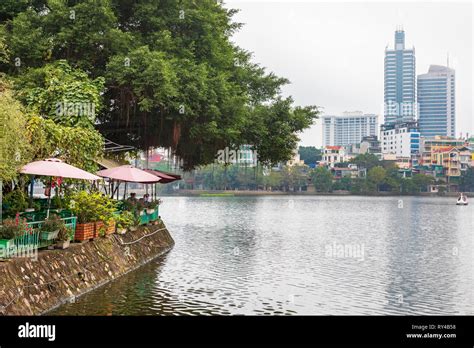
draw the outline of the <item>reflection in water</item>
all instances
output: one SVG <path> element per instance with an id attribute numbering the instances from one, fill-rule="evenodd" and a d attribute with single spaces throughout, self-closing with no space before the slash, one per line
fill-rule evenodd
<path id="1" fill-rule="evenodd" d="M 308 314 L 360 315 L 365 314 L 470 314 L 474 314 L 473 205 L 457 207 L 451 198 L 404 197 L 378 197 L 267 196 L 263 197 L 202 197 L 188 198 L 166 197 L 160 212 L 177 244 L 171 252 L 149 264 L 56 310 L 51 314 L 114 315 Z"/>

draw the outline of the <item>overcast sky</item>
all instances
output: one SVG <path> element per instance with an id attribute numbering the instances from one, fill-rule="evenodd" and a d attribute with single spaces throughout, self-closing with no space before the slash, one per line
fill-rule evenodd
<path id="1" fill-rule="evenodd" d="M 245 24 L 233 39 L 239 46 L 254 53 L 254 60 L 280 76 L 288 78 L 292 83 L 283 89 L 284 95 L 292 95 L 298 105 L 318 105 L 325 114 L 339 114 L 344 111 L 360 111 L 379 114 L 379 124 L 383 119 L 383 88 L 384 50 L 387 45 L 393 48 L 394 34 L 397 25 L 402 25 L 405 31 L 406 47 L 415 47 L 417 75 L 427 72 L 430 64 L 446 65 L 449 51 L 449 65 L 456 70 L 456 133 L 474 133 L 473 108 L 473 7 L 471 2 L 339 2 L 301 1 L 258 1 L 226 0 L 226 7 L 240 9 L 234 20 Z M 301 144 L 321 146 L 321 130 L 319 119 L 314 126 L 301 134 Z"/>

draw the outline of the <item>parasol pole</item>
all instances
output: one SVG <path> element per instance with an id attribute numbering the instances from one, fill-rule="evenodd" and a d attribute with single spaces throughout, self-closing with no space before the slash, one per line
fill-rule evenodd
<path id="1" fill-rule="evenodd" d="M 3 183 L 1 179 L 0 180 L 0 225 L 2 222 L 2 216 L 3 210 L 2 212 L 3 198 Z"/>
<path id="2" fill-rule="evenodd" d="M 30 175 L 31 181 L 30 191 L 29 204 L 29 208 L 32 208 L 33 206 L 33 197 L 34 185 L 35 177 L 33 174 L 31 177 Z"/>
<path id="3" fill-rule="evenodd" d="M 52 188 L 52 177 L 50 177 L 49 188 L 48 205 L 46 218 L 48 219 L 49 218 L 51 202 Z"/>

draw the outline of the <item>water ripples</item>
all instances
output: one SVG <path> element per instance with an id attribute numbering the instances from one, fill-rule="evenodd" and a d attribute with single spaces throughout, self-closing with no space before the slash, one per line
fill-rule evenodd
<path id="1" fill-rule="evenodd" d="M 448 198 L 402 197 L 403 208 L 399 208 L 399 197 L 336 197 L 280 196 L 276 197 L 246 197 L 166 198 L 160 212 L 176 242 L 171 252 L 149 264 L 56 310 L 51 314 L 66 315 L 286 315 L 302 314 L 331 315 L 363 315 L 367 314 L 410 315 L 474 314 L 473 293 L 473 206 L 458 207 Z"/>

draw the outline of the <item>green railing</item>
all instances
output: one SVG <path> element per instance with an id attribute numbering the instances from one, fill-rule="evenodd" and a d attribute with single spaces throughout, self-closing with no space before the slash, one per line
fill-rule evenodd
<path id="1" fill-rule="evenodd" d="M 157 206 L 154 210 L 154 212 L 150 214 L 148 214 L 146 209 L 145 208 L 142 212 L 144 213 L 141 215 L 140 216 L 140 225 L 144 225 L 157 220 L 159 215 L 159 207 Z"/>
<path id="2" fill-rule="evenodd" d="M 0 258 L 8 258 L 14 256 L 20 256 L 37 249 L 47 247 L 54 244 L 55 240 L 41 239 L 41 227 L 44 221 L 32 221 L 27 223 L 26 229 L 22 235 L 11 240 L 0 240 Z M 77 221 L 77 217 L 72 216 L 60 219 L 64 221 L 66 227 L 69 228 L 71 240 L 73 240 Z"/>

